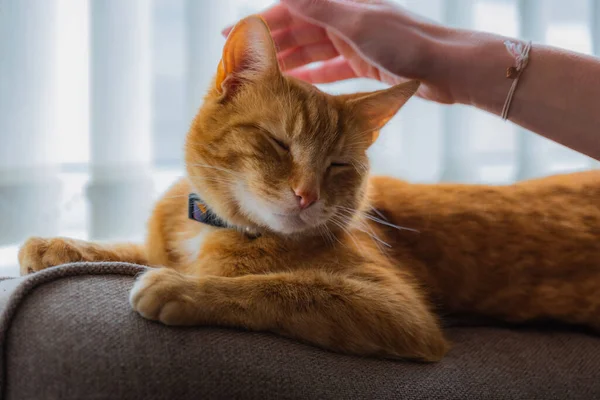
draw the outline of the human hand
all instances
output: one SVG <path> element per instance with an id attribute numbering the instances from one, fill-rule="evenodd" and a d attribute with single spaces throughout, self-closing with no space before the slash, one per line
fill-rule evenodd
<path id="1" fill-rule="evenodd" d="M 375 79 L 391 85 L 410 79 L 418 79 L 423 81 L 418 93 L 420 97 L 443 103 L 455 102 L 443 83 L 436 83 L 432 73 L 435 62 L 431 61 L 436 48 L 435 37 L 446 29 L 429 21 L 420 18 L 385 0 L 280 0 L 282 1 L 261 13 L 270 28 L 277 47 L 281 67 L 288 74 L 312 83 L 327 83 L 359 77 Z M 321 62 L 317 67 L 308 67 L 315 62 Z M 226 35 L 230 32 L 230 27 L 222 31 Z"/>

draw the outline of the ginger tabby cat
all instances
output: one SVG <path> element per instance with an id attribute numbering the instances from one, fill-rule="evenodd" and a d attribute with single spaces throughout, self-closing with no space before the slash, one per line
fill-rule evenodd
<path id="1" fill-rule="evenodd" d="M 516 322 L 545 319 L 585 325 L 600 331 L 600 171 L 566 175 L 502 186 L 409 184 L 392 178 L 369 178 L 366 152 L 380 129 L 417 90 L 419 82 L 410 82 L 372 93 L 336 96 L 326 94 L 307 84 L 281 74 L 268 28 L 260 18 L 252 16 L 240 21 L 228 37 L 214 83 L 189 131 L 185 151 L 187 177 L 175 184 L 158 203 L 150 220 L 147 244 L 97 244 L 61 238 L 30 238 L 19 251 L 22 274 L 65 263 L 79 261 L 120 261 L 157 266 L 139 277 L 130 293 L 131 306 L 144 317 L 170 325 L 213 325 L 269 331 L 331 350 L 350 354 L 435 361 L 442 359 L 449 347 L 439 323 L 438 312 L 478 314 Z M 188 217 L 188 193 L 196 193 L 226 228 L 199 222 Z"/>

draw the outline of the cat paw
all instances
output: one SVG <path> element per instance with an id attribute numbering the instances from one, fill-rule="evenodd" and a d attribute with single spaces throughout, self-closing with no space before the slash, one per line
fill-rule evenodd
<path id="1" fill-rule="evenodd" d="M 129 300 L 132 308 L 145 318 L 161 322 L 167 325 L 189 325 L 194 324 L 195 309 L 194 302 L 195 283 L 191 281 L 184 275 L 174 270 L 167 268 L 160 268 L 146 272 L 139 277 L 131 290 Z"/>
<path id="2" fill-rule="evenodd" d="M 53 238 L 47 239 L 36 237 L 32 237 L 25 242 L 21 247 L 18 254 L 18 258 L 20 266 L 20 272 L 21 276 L 36 272 L 51 267 L 67 263 L 79 261 L 82 259 L 82 254 L 75 241 L 62 238 Z"/>

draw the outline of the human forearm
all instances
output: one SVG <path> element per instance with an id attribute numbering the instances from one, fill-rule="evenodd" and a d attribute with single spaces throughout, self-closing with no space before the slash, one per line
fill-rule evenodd
<path id="1" fill-rule="evenodd" d="M 508 116 L 509 120 L 532 131 L 592 157 L 600 160 L 600 60 L 592 57 L 550 47 L 534 44 L 530 54 L 529 64 L 522 75 L 515 93 Z M 500 115 L 512 82 L 505 75 L 507 67 L 514 65 L 514 59 L 505 49 L 504 41 L 509 38 L 480 32 L 439 30 L 430 56 L 437 60 L 431 62 L 430 80 L 446 84 L 454 102 L 469 105 Z"/>
<path id="2" fill-rule="evenodd" d="M 282 0 L 263 14 L 269 24 L 279 49 L 279 59 L 287 73 L 312 83 L 327 83 L 359 77 L 375 79 L 390 84 L 396 84 L 409 79 L 419 79 L 422 83 L 417 94 L 425 99 L 441 103 L 460 103 L 474 106 L 500 116 L 513 80 L 506 79 L 506 68 L 515 65 L 515 60 L 506 50 L 504 43 L 508 38 L 487 33 L 449 28 L 411 13 L 394 3 L 383 0 L 372 1 L 342 0 Z M 539 134 L 600 160 L 600 82 L 600 59 L 535 44 L 530 53 L 530 62 L 520 78 L 508 115 L 511 121 Z M 306 67 L 317 60 L 322 63 L 313 69 Z"/>

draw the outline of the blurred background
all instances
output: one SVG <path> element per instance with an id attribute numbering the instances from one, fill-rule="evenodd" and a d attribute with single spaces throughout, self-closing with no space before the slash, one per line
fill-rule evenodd
<path id="1" fill-rule="evenodd" d="M 17 258 L 18 244 L 30 235 L 61 236 L 100 240 L 143 240 L 146 219 L 157 196 L 182 174 L 183 139 L 219 60 L 222 44 L 221 29 L 239 18 L 270 6 L 271 0 L 0 0 L 0 275 L 18 275 Z M 391 175 L 418 182 L 454 181 L 505 184 L 517 180 L 560 172 L 597 168 L 599 163 L 484 113 L 459 106 L 441 106 L 414 99 L 388 125 L 370 152 L 374 173 Z M 446 24 L 515 36 L 591 54 L 600 54 L 600 0 L 397 0 L 407 8 Z M 333 94 L 379 88 L 380 84 L 363 80 L 355 80 L 321 87 Z"/>

